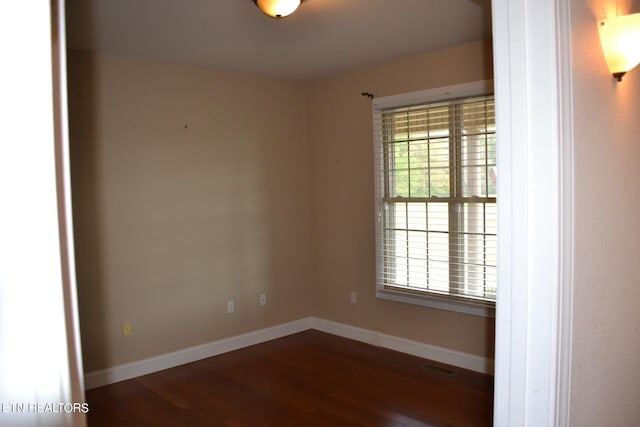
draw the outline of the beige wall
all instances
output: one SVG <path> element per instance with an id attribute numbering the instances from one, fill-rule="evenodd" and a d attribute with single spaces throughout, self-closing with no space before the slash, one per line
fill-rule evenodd
<path id="1" fill-rule="evenodd" d="M 482 318 L 375 299 L 373 197 L 370 102 L 359 93 L 366 90 L 381 96 L 491 77 L 489 46 L 473 44 L 355 71 L 305 84 L 106 55 L 73 54 L 70 70 L 73 191 L 82 335 L 85 370 L 89 372 L 310 315 L 321 317 L 479 355 L 493 354 L 493 323 Z M 572 5 L 575 159 L 575 276 L 571 414 L 572 426 L 634 425 L 640 417 L 639 333 L 640 271 L 640 195 L 636 183 L 640 182 L 640 69 L 635 69 L 619 85 L 609 79 L 597 36 L 595 21 L 620 8 L 619 13 L 640 11 L 638 1 L 573 1 Z M 134 336 L 124 339 L 119 331 L 123 320 L 133 321 Z M 225 314 L 225 301 L 235 297 L 238 312 L 231 316 Z M 269 306 L 258 308 L 257 294 L 268 291 Z M 349 304 L 349 291 L 358 291 L 358 305 Z"/>
<path id="2" fill-rule="evenodd" d="M 70 100 L 73 192 L 81 328 L 85 371 L 92 371 L 176 350 L 307 316 L 310 312 L 309 269 L 306 96 L 304 84 L 110 55 L 92 55 L 75 52 L 70 57 Z M 121 322 L 132 321 L 133 336 L 122 337 Z M 236 314 L 226 315 L 226 300 L 235 299 Z M 268 306 L 258 306 L 259 293 L 268 292 Z"/>
<path id="3" fill-rule="evenodd" d="M 594 0 L 587 2 L 573 0 L 572 5 L 572 31 L 574 79 L 575 184 L 575 265 L 571 421 L 572 426 L 637 426 L 640 419 L 640 372 L 638 365 L 640 350 L 640 264 L 638 260 L 640 252 L 640 98 L 640 69 L 636 68 L 619 83 L 615 83 L 608 74 L 597 32 L 597 20 L 617 13 L 640 12 L 640 2 L 620 1 Z"/>
<path id="4" fill-rule="evenodd" d="M 369 99 L 361 96 L 362 91 L 372 92 L 377 97 L 491 78 L 491 44 L 475 43 L 456 48 L 434 52 L 318 80 L 309 86 L 309 143 L 311 239 L 312 245 L 312 271 L 311 276 L 313 315 L 332 320 L 481 356 L 493 356 L 494 321 L 486 318 L 377 299 L 375 295 L 374 194 L 371 104 Z M 358 304 L 350 304 L 351 290 L 358 292 Z"/>
<path id="5" fill-rule="evenodd" d="M 482 79 L 491 78 L 490 44 L 475 43 L 456 48 L 433 52 L 306 83 L 109 55 L 73 52 L 70 67 L 70 95 L 72 171 L 80 315 L 85 370 L 91 372 L 312 315 L 481 356 L 493 356 L 493 321 L 485 318 L 375 299 L 374 273 L 373 175 L 371 103 L 359 93 L 366 90 L 382 96 Z M 121 322 L 132 321 L 133 336 L 122 337 Z M 226 300 L 235 299 L 237 313 L 226 315 Z M 258 294 L 268 292 L 268 306 L 258 306 Z M 350 290 L 358 291 L 358 304 L 349 303 Z"/>

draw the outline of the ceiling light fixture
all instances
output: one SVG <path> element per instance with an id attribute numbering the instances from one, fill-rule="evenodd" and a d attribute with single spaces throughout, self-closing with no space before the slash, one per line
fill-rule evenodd
<path id="1" fill-rule="evenodd" d="M 607 64 L 611 73 L 617 81 L 621 81 L 623 75 L 640 63 L 640 12 L 635 14 L 620 16 L 603 20 L 599 24 L 599 32 L 602 46 Z"/>
<path id="2" fill-rule="evenodd" d="M 274 18 L 283 18 L 291 14 L 296 11 L 300 4 L 302 0 L 253 0 L 260 10 L 267 15 Z"/>

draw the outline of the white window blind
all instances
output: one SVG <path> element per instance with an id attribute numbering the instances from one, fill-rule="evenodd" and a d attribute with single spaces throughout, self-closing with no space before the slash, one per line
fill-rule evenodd
<path id="1" fill-rule="evenodd" d="M 374 103 L 377 220 L 377 285 L 379 291 L 486 306 L 494 306 L 497 288 L 496 271 L 497 258 L 496 221 L 496 162 L 495 107 L 493 95 L 478 95 L 418 103 L 386 107 L 384 101 Z M 392 104 L 402 104 L 402 98 L 394 97 Z"/>

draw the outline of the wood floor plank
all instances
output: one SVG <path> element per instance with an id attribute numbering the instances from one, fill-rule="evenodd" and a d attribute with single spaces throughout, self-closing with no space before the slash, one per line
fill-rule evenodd
<path id="1" fill-rule="evenodd" d="M 424 359 L 311 330 L 272 341 L 126 381 L 87 391 L 89 426 L 319 426 L 406 426 L 462 426 L 479 427 L 492 425 L 493 391 L 493 377 L 446 366 L 455 371 L 450 377 L 424 368 L 430 364 L 442 365 Z"/>

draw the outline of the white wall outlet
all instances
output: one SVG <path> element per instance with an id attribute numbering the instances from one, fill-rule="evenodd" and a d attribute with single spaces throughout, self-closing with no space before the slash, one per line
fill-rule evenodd
<path id="1" fill-rule="evenodd" d="M 352 304 L 356 304 L 357 302 L 357 292 L 355 291 L 351 291 L 350 298 L 350 300 Z"/>
<path id="2" fill-rule="evenodd" d="M 263 294 L 260 294 L 259 302 L 260 306 L 265 306 L 267 304 L 266 293 L 261 293 Z"/>
<path id="3" fill-rule="evenodd" d="M 234 313 L 234 308 L 235 310 L 234 304 L 234 300 L 231 300 L 227 302 L 227 313 L 230 314 Z"/>

